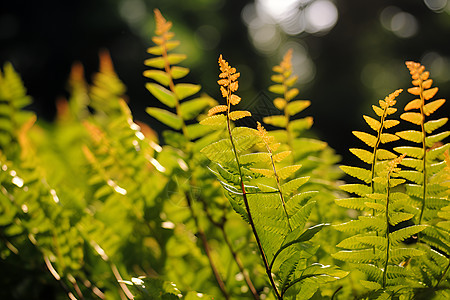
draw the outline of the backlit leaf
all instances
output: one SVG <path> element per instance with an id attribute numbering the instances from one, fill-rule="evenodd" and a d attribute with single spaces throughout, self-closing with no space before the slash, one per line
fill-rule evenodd
<path id="1" fill-rule="evenodd" d="M 165 72 L 160 70 L 156 70 L 152 69 L 153 70 L 148 70 L 144 71 L 143 75 L 148 78 L 152 79 L 163 85 L 168 86 L 170 81 L 170 76 Z"/>
<path id="2" fill-rule="evenodd" d="M 425 115 L 428 116 L 432 114 L 433 113 L 444 104 L 446 100 L 444 99 L 439 99 L 428 103 L 424 105 L 423 110 Z"/>
<path id="3" fill-rule="evenodd" d="M 174 94 L 169 90 L 156 83 L 146 83 L 146 87 L 150 92 L 153 96 L 155 96 L 159 101 L 167 106 L 172 108 L 175 107 L 177 101 Z"/>
<path id="4" fill-rule="evenodd" d="M 172 53 L 167 56 L 167 60 L 168 59 L 170 65 L 174 65 L 179 63 L 185 60 L 187 56 L 184 54 L 178 54 Z"/>
<path id="5" fill-rule="evenodd" d="M 210 116 L 200 121 L 201 126 L 202 125 L 215 126 L 222 126 L 226 125 L 226 116 L 222 114 L 218 115 L 216 115 Z"/>
<path id="6" fill-rule="evenodd" d="M 311 117 L 307 117 L 299 119 L 289 122 L 288 126 L 288 130 L 295 132 L 301 132 L 305 130 L 310 129 L 313 124 L 313 118 Z"/>
<path id="7" fill-rule="evenodd" d="M 372 105 L 372 107 L 374 111 L 378 116 L 382 117 L 384 113 L 384 110 L 381 108 L 375 105 Z"/>
<path id="8" fill-rule="evenodd" d="M 368 125 L 375 131 L 379 131 L 380 127 L 381 127 L 381 123 L 378 121 L 368 116 L 364 115 L 363 116 L 363 117 Z"/>
<path id="9" fill-rule="evenodd" d="M 435 130 L 446 124 L 448 120 L 448 118 L 441 118 L 437 120 L 431 120 L 427 122 L 424 124 L 424 128 L 427 133 L 431 133 Z"/>
<path id="10" fill-rule="evenodd" d="M 369 170 L 357 167 L 349 166 L 343 166 L 345 165 L 339 167 L 347 174 L 351 176 L 359 179 L 369 184 L 371 181 L 372 180 L 371 176 L 371 171 Z"/>
<path id="11" fill-rule="evenodd" d="M 394 150 L 395 151 L 401 154 L 405 154 L 411 157 L 417 158 L 420 159 L 423 157 L 423 149 L 418 147 L 402 146 L 404 147 L 395 147 Z"/>
<path id="12" fill-rule="evenodd" d="M 171 75 L 173 79 L 179 79 L 184 77 L 189 73 L 189 69 L 184 67 L 176 66 L 172 66 L 170 70 Z"/>
<path id="13" fill-rule="evenodd" d="M 285 179 L 292 175 L 294 173 L 302 167 L 301 165 L 292 165 L 284 167 L 279 170 L 277 170 L 277 174 L 281 179 Z"/>
<path id="14" fill-rule="evenodd" d="M 422 132 L 413 130 L 409 130 L 407 131 L 403 131 L 395 133 L 401 138 L 405 140 L 411 141 L 417 143 L 422 143 L 422 140 L 423 136 Z"/>
<path id="15" fill-rule="evenodd" d="M 384 128 L 388 129 L 393 127 L 399 124 L 400 122 L 397 120 L 385 120 L 383 124 Z"/>
<path id="16" fill-rule="evenodd" d="M 404 110 L 407 111 L 413 109 L 420 109 L 422 102 L 422 100 L 420 99 L 416 99 L 411 101 L 405 106 Z"/>
<path id="17" fill-rule="evenodd" d="M 182 120 L 176 115 L 163 109 L 152 107 L 148 107 L 146 110 L 147 113 L 161 122 L 170 127 L 177 130 L 181 129 L 182 124 Z"/>
<path id="18" fill-rule="evenodd" d="M 398 140 L 399 138 L 398 136 L 391 134 L 386 133 L 382 133 L 380 139 L 381 143 L 387 143 Z"/>
<path id="19" fill-rule="evenodd" d="M 278 84 L 277 85 L 273 85 L 269 87 L 269 91 L 274 93 L 283 95 L 286 90 L 286 87 L 284 85 Z"/>
<path id="20" fill-rule="evenodd" d="M 295 101 L 289 102 L 285 108 L 287 113 L 291 116 L 292 116 L 304 110 L 305 109 L 310 106 L 311 102 L 308 100 L 297 100 Z"/>
<path id="21" fill-rule="evenodd" d="M 251 116 L 251 113 L 248 111 L 231 111 L 229 115 L 230 119 L 234 121 L 242 118 Z"/>
<path id="22" fill-rule="evenodd" d="M 352 133 L 362 141 L 372 148 L 376 146 L 377 138 L 378 137 L 373 136 L 373 135 L 358 131 L 353 131 Z"/>
<path id="23" fill-rule="evenodd" d="M 153 57 L 155 58 L 146 59 L 144 62 L 145 65 L 151 67 L 161 69 L 163 69 L 165 65 L 165 61 L 163 57 Z"/>
<path id="24" fill-rule="evenodd" d="M 352 148 L 348 150 L 363 161 L 369 164 L 372 164 L 373 158 L 373 153 L 363 149 Z"/>
<path id="25" fill-rule="evenodd" d="M 178 83 L 180 84 L 176 84 L 174 88 L 175 93 L 178 99 L 181 100 L 188 97 L 193 95 L 199 91 L 200 91 L 201 87 L 200 85 L 185 83 Z"/>
<path id="26" fill-rule="evenodd" d="M 425 138 L 425 143 L 427 147 L 431 147 L 436 143 L 441 142 L 450 135 L 450 131 L 447 131 L 432 135 Z"/>
<path id="27" fill-rule="evenodd" d="M 439 87 L 436 87 L 426 90 L 423 91 L 423 96 L 425 100 L 428 100 L 435 96 L 436 92 L 437 94 L 438 88 Z"/>
<path id="28" fill-rule="evenodd" d="M 266 169 L 254 168 L 250 168 L 250 170 L 252 170 L 254 172 L 264 175 L 264 176 L 269 178 L 274 177 L 274 173 L 273 169 Z"/>
<path id="29" fill-rule="evenodd" d="M 267 124 L 279 127 L 286 127 L 287 123 L 286 117 L 283 115 L 276 115 L 272 116 L 268 116 L 263 118 L 263 122 Z"/>
<path id="30" fill-rule="evenodd" d="M 196 117 L 207 108 L 211 106 L 215 101 L 211 98 L 209 97 L 199 97 L 201 98 L 196 98 L 191 100 L 185 101 L 184 102 L 180 104 L 180 111 L 181 115 L 184 120 L 190 120 L 195 118 Z"/>
<path id="31" fill-rule="evenodd" d="M 299 91 L 297 88 L 293 88 L 293 89 L 288 90 L 286 93 L 285 97 L 286 101 L 289 101 L 298 95 Z"/>
<path id="32" fill-rule="evenodd" d="M 281 187 L 282 192 L 286 194 L 291 194 L 298 190 L 298 188 L 302 186 L 304 184 L 309 180 L 309 176 L 307 177 L 302 177 L 296 178 L 287 182 L 288 183 L 284 183 Z"/>
<path id="33" fill-rule="evenodd" d="M 401 116 L 400 114 L 400 118 L 404 120 L 412 123 L 417 125 L 421 125 L 422 124 L 423 116 L 419 113 L 412 112 L 408 112 L 407 113 L 403 113 Z"/>

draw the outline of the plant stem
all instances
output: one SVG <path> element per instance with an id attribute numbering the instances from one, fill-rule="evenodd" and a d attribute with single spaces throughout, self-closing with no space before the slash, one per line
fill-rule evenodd
<path id="1" fill-rule="evenodd" d="M 444 280 L 449 270 L 450 266 L 450 259 L 449 261 L 441 276 L 438 281 L 434 287 L 436 289 L 440 283 Z"/>
<path id="2" fill-rule="evenodd" d="M 383 274 L 383 280 L 382 285 L 384 289 L 386 287 L 387 279 L 387 272 L 389 257 L 390 246 L 389 233 L 389 207 L 390 187 L 390 179 L 391 173 L 393 168 L 388 172 L 387 179 L 387 185 L 386 206 L 386 210 L 385 214 L 386 220 L 386 232 L 385 236 L 387 241 L 386 252 L 386 257 Z"/>
<path id="3" fill-rule="evenodd" d="M 210 266 L 215 278 L 218 285 L 225 299 L 229 299 L 229 294 L 221 277 L 212 259 L 210 247 L 205 233 L 201 228 L 199 224 L 198 218 L 192 206 L 192 201 L 190 196 L 188 192 L 185 192 L 185 196 L 187 201 L 188 206 L 197 228 L 197 232 L 202 242 L 203 247 L 208 258 Z"/>
<path id="4" fill-rule="evenodd" d="M 256 228 L 250 209 L 244 184 L 242 172 L 240 162 L 239 164 L 239 159 L 232 135 L 229 115 L 230 111 L 230 106 L 231 104 L 229 98 L 230 94 L 230 90 L 227 99 L 228 106 L 227 113 L 227 127 L 230 140 L 232 147 L 233 152 L 235 157 L 238 169 L 243 198 L 244 204 L 247 212 L 248 218 L 250 224 L 258 246 L 264 265 L 267 275 L 272 286 L 277 299 L 282 299 L 277 288 L 271 273 L 269 267 L 268 261 L 264 251 L 258 234 Z"/>
<path id="5" fill-rule="evenodd" d="M 233 248 L 231 242 L 225 230 L 226 217 L 224 216 L 222 217 L 221 222 L 215 221 L 211 215 L 205 202 L 201 199 L 205 213 L 209 221 L 221 231 L 225 242 L 234 260 L 240 271 L 243 275 L 245 281 L 251 292 L 254 299 L 259 300 L 260 298 L 258 293 L 252 282 L 250 277 L 248 273 L 245 269 L 241 261 L 238 256 L 237 252 Z"/>
<path id="6" fill-rule="evenodd" d="M 422 224 L 423 215 L 426 205 L 427 183 L 427 178 L 426 157 L 426 133 L 424 127 L 425 118 L 424 109 L 424 104 L 425 100 L 423 96 L 423 89 L 422 82 L 421 80 L 419 85 L 421 90 L 420 94 L 420 98 L 421 102 L 420 108 L 420 112 L 422 116 L 421 120 L 422 140 L 423 163 L 423 191 L 422 198 L 423 200 L 418 225 Z"/>

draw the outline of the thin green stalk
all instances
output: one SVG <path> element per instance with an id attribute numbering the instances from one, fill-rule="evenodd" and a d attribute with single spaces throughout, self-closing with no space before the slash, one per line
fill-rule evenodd
<path id="1" fill-rule="evenodd" d="M 434 287 L 435 290 L 441 282 L 444 281 L 445 278 L 450 268 L 450 259 L 449 261 L 441 276 L 438 281 Z"/>
<path id="2" fill-rule="evenodd" d="M 423 163 L 423 173 L 422 171 L 423 177 L 423 191 L 422 198 L 423 200 L 418 225 L 422 224 L 423 215 L 426 205 L 427 183 L 427 178 L 426 157 L 427 152 L 426 149 L 426 133 L 424 127 L 425 117 L 424 110 L 423 110 L 425 99 L 424 101 L 422 82 L 420 82 L 420 91 L 421 89 L 420 96 L 421 103 L 420 108 L 420 112 L 422 116 L 421 124 L 422 136 L 422 141 Z"/>
<path id="3" fill-rule="evenodd" d="M 247 212 L 248 218 L 260 252 L 264 265 L 266 272 L 275 294 L 277 299 L 281 300 L 282 298 L 277 288 L 269 268 L 269 264 L 261 243 L 250 209 L 244 184 L 242 172 L 238 154 L 235 146 L 231 130 L 230 117 L 229 119 L 230 108 L 231 104 L 229 99 L 230 95 L 230 90 L 228 90 L 227 101 L 228 108 L 227 109 L 227 127 L 233 153 L 235 157 L 238 169 L 244 204 Z"/>
<path id="4" fill-rule="evenodd" d="M 188 206 L 195 223 L 197 230 L 199 236 L 206 254 L 208 258 L 210 266 L 215 278 L 218 285 L 225 299 L 229 299 L 229 294 L 223 281 L 217 269 L 211 255 L 211 249 L 208 241 L 206 235 L 199 225 L 198 218 L 192 206 L 192 202 L 189 194 L 186 191 L 185 196 L 187 200 Z"/>

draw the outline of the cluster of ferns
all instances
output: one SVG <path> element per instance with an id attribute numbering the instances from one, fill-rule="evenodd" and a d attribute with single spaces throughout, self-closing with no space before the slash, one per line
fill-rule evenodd
<path id="1" fill-rule="evenodd" d="M 397 118 L 396 99 L 404 90 L 396 90 L 372 106 L 372 116 L 363 115 L 369 130 L 352 132 L 365 146 L 348 150 L 362 162 L 356 166 L 338 165 L 340 158 L 325 142 L 311 137 L 312 117 L 299 115 L 312 104 L 309 100 L 299 100 L 292 64 L 293 50 L 288 51 L 279 65 L 274 66 L 269 90 L 273 96 L 273 114 L 257 121 L 239 104 L 246 101 L 239 96 L 239 73 L 222 55 L 218 58 L 217 99 L 203 92 L 200 85 L 182 82 L 190 70 L 179 65 L 187 56 L 175 50 L 180 43 L 171 30 L 172 24 L 155 9 L 155 30 L 144 75 L 150 81 L 145 85 L 152 97 L 160 102 L 157 107 L 147 107 L 146 112 L 166 127 L 159 137 L 149 126 L 134 119 L 125 97 L 126 88 L 116 74 L 108 52 L 101 53 L 99 71 L 88 85 L 81 64 L 74 64 L 68 84 L 71 97 L 57 101 L 58 115 L 53 125 L 35 121 L 37 116 L 24 109 L 31 101 L 18 75 L 10 64 L 5 65 L 0 75 L 0 258 L 2 266 L 12 266 L 18 270 L 7 280 L 2 278 L 0 295 L 13 299 L 27 298 L 29 290 L 40 293 L 49 289 L 62 298 L 83 299 L 450 299 L 450 144 L 444 142 L 450 132 L 442 130 L 449 118 L 434 118 L 433 113 L 446 103 L 444 99 L 434 99 L 438 91 L 424 66 L 416 62 L 405 62 L 413 81 L 407 91 L 411 98 Z M 352 183 L 342 184 L 343 173 L 353 178 Z M 401 123 L 406 130 L 396 132 L 395 127 Z"/>

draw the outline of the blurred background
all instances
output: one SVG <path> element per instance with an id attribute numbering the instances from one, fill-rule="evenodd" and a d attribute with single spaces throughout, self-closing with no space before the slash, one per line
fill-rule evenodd
<path id="1" fill-rule="evenodd" d="M 287 49 L 294 48 L 293 65 L 298 76 L 299 99 L 310 99 L 313 105 L 304 112 L 315 118 L 314 133 L 344 157 L 346 164 L 353 159 L 347 148 L 363 146 L 352 134 L 352 130 L 370 131 L 362 119 L 362 114 L 374 115 L 370 107 L 398 88 L 407 89 L 410 85 L 409 73 L 404 65 L 405 60 L 419 61 L 429 69 L 436 85 L 441 89 L 436 97 L 450 99 L 450 0 L 382 0 L 372 1 L 350 0 L 154 0 L 122 0 L 32 1 L 17 0 L 0 2 L 0 64 L 10 61 L 21 75 L 34 103 L 31 107 L 42 120 L 51 121 L 55 114 L 55 99 L 67 96 L 66 84 L 72 63 L 79 60 L 84 66 L 88 82 L 98 67 L 98 54 L 101 49 L 109 49 L 119 76 L 127 86 L 130 105 L 136 118 L 146 122 L 158 131 L 160 124 L 145 114 L 144 107 L 158 105 L 145 88 L 146 79 L 142 76 L 144 59 L 150 58 L 145 49 L 152 45 L 151 38 L 154 30 L 153 9 L 158 7 L 165 17 L 174 23 L 173 30 L 182 44 L 178 50 L 189 55 L 184 64 L 193 71 L 186 80 L 201 84 L 205 92 L 218 99 L 219 95 L 216 80 L 218 74 L 217 59 L 220 54 L 241 72 L 239 95 L 256 109 L 260 101 L 275 96 L 266 91 L 270 83 L 271 67 L 279 63 Z M 397 106 L 401 112 L 411 97 L 404 92 L 398 99 Z M 439 110 L 441 115 L 449 116 L 449 103 Z"/>

